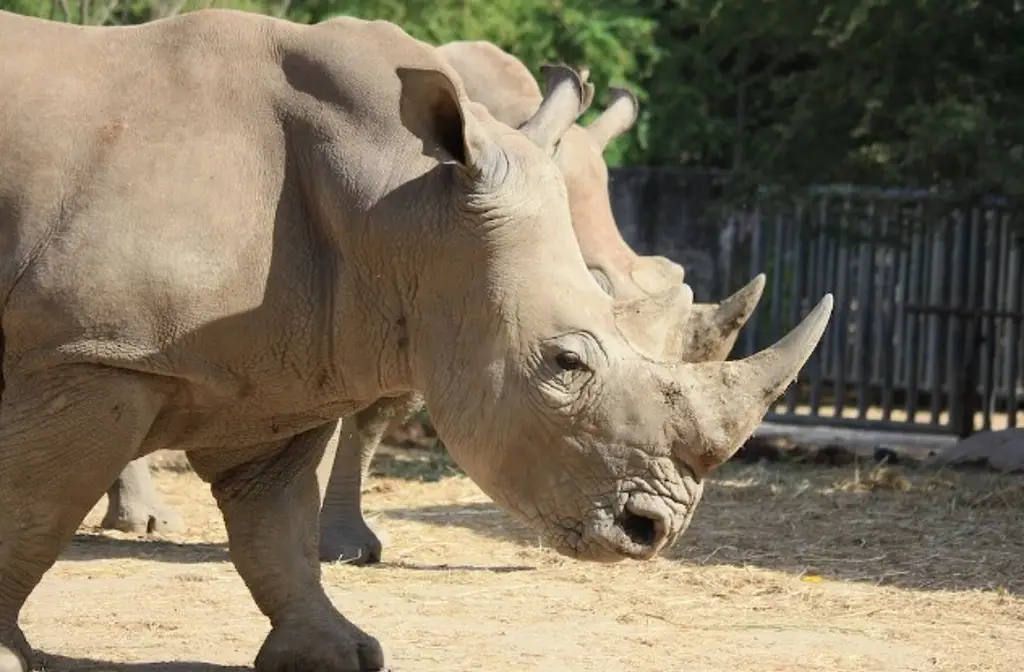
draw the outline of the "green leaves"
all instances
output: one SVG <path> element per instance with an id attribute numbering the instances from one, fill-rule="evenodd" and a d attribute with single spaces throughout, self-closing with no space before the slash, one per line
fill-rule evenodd
<path id="1" fill-rule="evenodd" d="M 1024 12 L 1014 0 L 119 0 L 117 0 L 0 0 L 0 9 L 91 24 L 131 24 L 204 7 L 225 7 L 283 15 L 294 21 L 316 22 L 341 14 L 394 21 L 419 39 L 438 44 L 454 40 L 489 39 L 524 61 L 537 76 L 543 61 L 559 61 L 588 66 L 597 91 L 595 104 L 582 121 L 586 123 L 606 104 L 608 84 L 629 85 L 642 103 L 635 130 L 616 140 L 606 153 L 609 162 L 719 169 L 733 175 L 733 186 L 773 183 L 795 185 L 836 181 L 948 189 L 965 195 L 994 194 L 1024 197 Z"/>

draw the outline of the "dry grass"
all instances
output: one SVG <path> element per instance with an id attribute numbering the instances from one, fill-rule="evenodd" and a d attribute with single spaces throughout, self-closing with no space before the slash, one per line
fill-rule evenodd
<path id="1" fill-rule="evenodd" d="M 407 478 L 376 477 L 366 500 L 375 525 L 387 534 L 384 565 L 367 569 L 336 565 L 323 570 L 328 592 L 349 617 L 382 638 L 396 672 L 535 670 L 820 671 L 1018 670 L 1024 649 L 1024 478 L 969 471 L 928 472 L 862 467 L 731 465 L 710 485 L 690 531 L 668 557 L 652 562 L 598 566 L 567 560 L 542 547 L 534 534 L 492 506 L 473 484 L 434 461 L 424 467 L 428 482 L 409 481 L 416 463 L 393 453 L 383 464 Z M 157 475 L 158 486 L 194 527 L 187 535 L 159 542 L 95 530 L 102 508 L 97 508 L 27 607 L 23 622 L 34 645 L 51 654 L 47 669 L 141 671 L 223 670 L 250 664 L 268 628 L 227 561 L 223 528 L 207 490 L 192 474 L 165 472 Z M 160 664 L 124 661 L 204 661 Z"/>

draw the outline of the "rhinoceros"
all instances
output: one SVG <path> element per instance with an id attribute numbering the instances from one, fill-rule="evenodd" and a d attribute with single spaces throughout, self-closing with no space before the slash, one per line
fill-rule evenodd
<path id="1" fill-rule="evenodd" d="M 608 171 L 601 154 L 609 142 L 631 128 L 637 118 L 638 102 L 627 89 L 615 88 L 608 108 L 586 128 L 574 124 L 562 138 L 554 157 L 565 178 L 574 229 L 589 270 L 609 294 L 620 299 L 630 299 L 654 293 L 683 280 L 684 269 L 662 256 L 638 256 L 621 236 L 611 211 L 608 189 Z M 358 565 L 379 561 L 383 544 L 363 519 L 361 508 L 361 487 L 377 447 L 389 428 L 405 420 L 422 405 L 422 398 L 415 394 L 380 402 L 341 423 L 341 437 L 332 437 L 321 468 L 332 469 L 323 503 L 319 544 L 321 560 L 341 560 Z M 471 100 L 484 104 L 496 119 L 516 128 L 527 121 L 543 100 L 540 88 L 527 67 L 515 57 L 487 41 L 463 41 L 442 45 L 438 50 L 460 76 Z M 763 292 L 765 279 L 763 273 L 720 304 L 694 304 L 678 341 L 683 359 L 692 362 L 725 360 Z M 153 487 L 145 457 L 129 464 L 108 492 L 108 507 L 102 525 L 129 531 L 173 531 L 184 525 L 179 516 L 163 503 Z"/>
<path id="2" fill-rule="evenodd" d="M 573 124 L 560 140 L 554 158 L 566 181 L 573 226 L 587 267 L 608 294 L 623 301 L 654 295 L 682 282 L 685 274 L 683 268 L 663 256 L 638 256 L 622 237 L 612 214 L 608 184 L 608 169 L 601 154 L 610 142 L 631 128 L 637 119 L 638 102 L 627 89 L 615 88 L 610 105 L 588 126 Z M 374 454 L 385 434 L 423 404 L 418 394 L 401 398 L 384 400 L 342 422 L 341 435 L 321 510 L 319 547 L 321 561 L 341 560 L 357 565 L 379 562 L 383 544 L 362 516 L 360 492 Z M 536 80 L 522 61 L 488 41 L 457 41 L 440 46 L 439 51 L 460 76 L 470 99 L 483 104 L 495 118 L 515 128 L 525 123 L 538 108 L 543 98 Z M 764 289 L 765 276 L 761 274 L 720 304 L 695 304 L 663 355 L 690 362 L 724 360 L 732 349 L 740 330 L 753 311 Z"/>
<path id="3" fill-rule="evenodd" d="M 0 13 L 0 211 L 3 387 L 0 393 L 0 672 L 26 672 L 33 653 L 18 623 L 20 609 L 89 510 L 130 460 L 166 447 L 182 448 L 223 512 L 232 562 L 272 627 L 255 658 L 256 670 L 372 671 L 384 669 L 383 647 L 335 608 L 323 590 L 317 556 L 318 464 L 340 420 L 382 399 L 421 391 L 441 439 L 467 474 L 498 505 L 534 527 L 557 553 L 592 563 L 650 559 L 681 536 L 695 511 L 706 475 L 736 451 L 815 349 L 832 311 L 829 293 L 781 342 L 744 360 L 693 364 L 663 357 L 664 345 L 690 307 L 681 284 L 628 302 L 610 297 L 588 271 L 572 228 L 564 178 L 550 155 L 593 94 L 570 67 L 549 66 L 543 103 L 523 126 L 514 130 L 468 99 L 458 74 L 430 47 L 391 23 L 339 18 L 309 27 L 241 11 L 207 10 L 127 28 L 83 27 Z"/>

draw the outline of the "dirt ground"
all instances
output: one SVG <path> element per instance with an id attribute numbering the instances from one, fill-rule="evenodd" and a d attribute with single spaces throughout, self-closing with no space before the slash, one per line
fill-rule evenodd
<path id="1" fill-rule="evenodd" d="M 728 465 L 709 487 L 690 530 L 668 557 L 651 562 L 597 566 L 567 560 L 542 547 L 536 536 L 495 508 L 481 492 L 440 458 L 421 451 L 393 451 L 386 455 L 366 497 L 375 525 L 386 534 L 385 562 L 377 567 L 325 566 L 324 579 L 330 596 L 345 614 L 381 639 L 395 672 L 560 670 L 613 672 L 934 671 L 1018 671 L 1024 658 L 1024 478 L 969 471 L 896 471 L 865 466 Z M 23 614 L 23 626 L 49 670 L 112 670 L 120 672 L 247 670 L 268 628 L 228 561 L 223 526 L 208 490 L 192 473 L 167 470 L 156 473 L 158 487 L 191 525 L 189 533 L 159 541 L 97 530 L 104 502 L 92 511 L 72 544 L 32 597 Z"/>

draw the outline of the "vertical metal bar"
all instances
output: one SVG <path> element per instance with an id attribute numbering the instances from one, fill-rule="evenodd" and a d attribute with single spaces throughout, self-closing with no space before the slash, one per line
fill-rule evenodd
<path id="1" fill-rule="evenodd" d="M 970 233 L 969 262 L 967 280 L 967 307 L 977 306 L 980 298 L 981 282 L 981 271 L 980 267 L 983 254 L 980 227 L 969 227 Z M 965 364 L 965 375 L 967 366 L 976 367 L 981 353 L 977 343 L 980 321 L 976 319 L 969 319 L 965 330 L 966 334 L 965 343 L 965 356 L 963 360 Z M 968 387 L 964 387 L 964 394 L 963 403 L 973 403 L 978 391 L 976 382 Z M 973 426 L 974 422 L 973 412 L 968 415 L 965 409 L 959 408 L 961 412 Z M 961 432 L 967 429 L 960 427 Z"/>
<path id="2" fill-rule="evenodd" d="M 1009 223 L 1005 213 L 998 211 L 998 261 L 999 271 L 996 292 L 996 305 L 998 309 L 1008 312 L 1012 310 L 1009 304 L 1009 257 L 1012 240 L 1010 234 Z M 1002 399 L 1004 406 L 1009 414 L 1008 400 L 1009 380 L 1008 376 L 1009 352 L 1010 344 L 1008 343 L 1011 320 L 1007 319 L 998 320 L 997 329 L 997 341 L 996 346 L 999 365 L 993 367 L 996 390 L 995 394 Z"/>
<path id="3" fill-rule="evenodd" d="M 996 308 L 995 291 L 999 272 L 996 223 L 990 218 L 991 213 L 984 213 L 975 208 L 971 215 L 977 226 L 983 226 L 985 230 L 984 258 L 988 262 L 983 264 L 984 272 L 983 305 L 986 310 L 993 312 Z M 994 396 L 995 347 L 997 338 L 995 317 L 990 314 L 985 319 L 984 340 L 983 347 L 984 353 L 980 371 L 984 402 L 982 407 L 983 429 L 991 431 Z"/>
<path id="4" fill-rule="evenodd" d="M 1008 385 L 1007 402 L 1010 427 L 1017 427 L 1018 387 L 1023 382 L 1020 375 L 1020 364 L 1021 354 L 1024 350 L 1024 342 L 1022 342 L 1022 321 L 1017 317 L 1010 320 L 1008 339 L 1007 372 Z M 1024 264 L 1024 234 L 1016 234 L 1008 257 L 1007 268 L 1008 289 L 1007 294 L 1007 309 L 1018 315 L 1024 311 L 1024 273 L 1021 268 Z"/>
<path id="5" fill-rule="evenodd" d="M 835 323 L 832 330 L 833 360 L 836 364 L 835 375 L 835 392 L 834 417 L 842 417 L 845 401 L 845 371 L 847 363 L 846 350 L 846 338 L 848 331 L 849 300 L 847 287 L 849 264 L 847 247 L 848 239 L 846 232 L 848 222 L 849 200 L 845 200 L 839 230 L 836 271 L 837 275 L 834 317 Z"/>
<path id="6" fill-rule="evenodd" d="M 869 351 L 869 372 L 868 383 L 871 397 L 881 403 L 884 349 L 885 342 L 887 317 L 891 311 L 893 264 L 893 256 L 886 237 L 887 218 L 885 205 L 877 202 L 871 252 L 876 269 L 875 274 L 869 278 L 872 285 L 871 311 L 873 328 L 871 338 L 873 344 Z"/>
<path id="7" fill-rule="evenodd" d="M 918 380 L 918 359 L 917 336 L 919 318 L 918 314 L 907 314 L 907 339 L 908 359 L 905 410 L 907 415 L 907 421 L 912 424 L 916 423 Z M 922 232 L 916 230 L 913 235 L 909 266 L 908 303 L 915 304 L 919 302 L 921 282 L 924 269 L 924 253 L 925 245 Z"/>
<path id="8" fill-rule="evenodd" d="M 905 256 L 899 248 L 889 251 L 893 264 L 890 268 L 889 277 L 892 281 L 883 290 L 888 309 L 882 321 L 882 336 L 880 340 L 882 357 L 881 369 L 882 401 L 882 421 L 887 422 L 891 421 L 894 397 L 895 364 L 894 360 L 898 350 L 893 340 L 898 324 L 898 292 L 906 290 L 898 284 L 903 265 L 902 261 Z M 882 217 L 881 226 L 882 234 L 885 238 L 890 230 L 889 214 Z"/>
<path id="9" fill-rule="evenodd" d="M 894 371 L 894 385 L 900 385 L 905 394 L 908 377 L 907 373 L 908 359 L 906 355 L 907 341 L 906 330 L 909 317 L 905 307 L 910 300 L 909 288 L 910 276 L 910 261 L 912 254 L 913 235 L 906 220 L 904 206 L 898 202 L 894 214 L 896 231 L 900 237 L 900 243 L 897 253 L 898 262 L 897 271 L 897 291 L 894 295 L 894 300 L 898 298 L 898 303 L 894 303 L 895 319 L 894 331 L 896 340 Z"/>
<path id="10" fill-rule="evenodd" d="M 832 291 L 827 279 L 827 241 L 823 224 L 823 215 L 819 206 L 817 219 L 814 219 L 813 210 L 809 210 L 808 214 L 814 223 L 813 235 L 814 245 L 815 270 L 814 277 L 815 287 L 813 293 L 809 296 L 816 297 L 821 295 L 827 291 Z M 827 355 L 824 349 L 827 339 L 823 337 L 821 346 L 817 349 L 813 356 L 812 373 L 812 380 L 810 392 L 810 413 L 816 416 L 820 414 L 822 395 L 823 380 L 826 375 L 826 369 Z"/>
<path id="11" fill-rule="evenodd" d="M 958 383 L 963 362 L 964 352 L 962 345 L 964 336 L 963 318 L 954 314 L 947 322 L 946 343 L 945 389 L 950 418 L 956 413 Z M 965 269 L 968 265 L 969 253 L 969 230 L 966 222 L 959 220 L 954 224 L 954 234 L 952 264 L 950 275 L 951 280 L 948 306 L 952 308 L 962 308 L 969 307 L 966 295 Z"/>
<path id="12" fill-rule="evenodd" d="M 771 297 L 770 302 L 770 324 L 769 329 L 770 339 L 773 343 L 779 338 L 781 331 L 780 321 L 782 309 L 782 293 L 785 280 L 784 271 L 788 263 L 784 235 L 786 226 L 782 214 L 778 213 L 774 219 L 773 244 L 773 255 L 770 284 Z"/>
<path id="13" fill-rule="evenodd" d="M 918 337 L 914 344 L 918 378 L 916 382 L 919 396 L 918 401 L 922 406 L 921 410 L 927 414 L 925 404 L 929 387 L 928 372 L 928 327 L 930 323 L 930 313 L 917 313 L 916 320 L 918 332 Z M 922 256 L 920 272 L 919 296 L 917 303 L 921 305 L 928 305 L 930 301 L 930 283 L 934 252 L 934 246 L 933 242 L 935 227 L 934 222 L 930 222 L 927 230 L 922 232 Z"/>
<path id="14" fill-rule="evenodd" d="M 930 404 L 931 424 L 940 425 L 941 412 L 940 353 L 940 344 L 939 333 L 941 317 L 936 313 L 927 314 L 927 329 L 925 359 L 927 370 L 927 384 L 930 394 Z M 943 218 L 933 230 L 931 237 L 931 254 L 930 276 L 928 283 L 928 304 L 932 306 L 943 306 L 943 294 L 946 266 L 946 253 L 949 247 L 946 243 L 946 233 L 949 228 L 949 218 Z"/>
<path id="15" fill-rule="evenodd" d="M 793 251 L 792 277 L 789 310 L 789 321 L 786 329 L 792 328 L 798 323 L 801 311 L 802 300 L 805 295 L 805 275 L 804 250 L 809 248 L 806 240 L 802 208 L 798 203 L 794 209 L 792 222 L 789 230 L 790 234 L 788 248 Z M 797 384 L 793 384 L 788 388 L 785 397 L 787 414 L 795 414 L 799 397 L 799 388 Z"/>
<path id="16" fill-rule="evenodd" d="M 831 292 L 836 293 L 836 266 L 838 254 L 837 231 L 830 220 L 826 219 L 823 222 L 824 237 L 823 266 L 823 285 L 828 287 Z M 827 338 L 823 337 L 820 346 L 823 353 L 823 365 L 834 395 L 835 380 L 834 345 L 831 335 Z M 824 213 L 826 218 L 830 216 L 830 212 L 827 207 Z"/>
<path id="17" fill-rule="evenodd" d="M 875 246 L 877 239 L 875 232 L 875 201 L 869 201 L 865 215 L 858 228 L 863 237 L 859 245 L 858 276 L 858 317 L 856 353 L 858 358 L 855 364 L 857 375 L 857 417 L 863 420 L 867 419 L 871 365 L 869 354 L 874 329 L 873 324 L 875 268 Z"/>
<path id="18" fill-rule="evenodd" d="M 763 225 L 760 215 L 760 207 L 756 205 L 754 215 L 754 223 L 751 234 L 750 277 L 754 277 L 759 273 L 763 263 L 762 255 L 763 233 L 762 229 Z M 746 351 L 748 355 L 752 354 L 758 351 L 757 333 L 760 320 L 756 318 L 749 321 L 745 328 Z"/>

